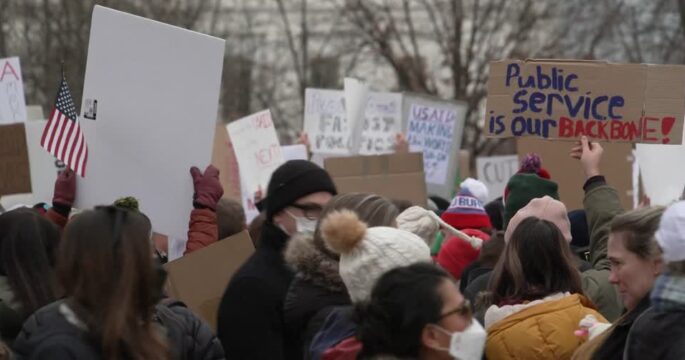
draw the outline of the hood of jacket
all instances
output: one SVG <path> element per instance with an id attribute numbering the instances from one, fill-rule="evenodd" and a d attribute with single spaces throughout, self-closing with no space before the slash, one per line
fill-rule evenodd
<path id="1" fill-rule="evenodd" d="M 284 252 L 284 258 L 287 266 L 295 272 L 297 277 L 333 292 L 347 292 L 339 273 L 339 262 L 325 253 L 316 245 L 312 234 L 296 234 L 289 241 Z"/>

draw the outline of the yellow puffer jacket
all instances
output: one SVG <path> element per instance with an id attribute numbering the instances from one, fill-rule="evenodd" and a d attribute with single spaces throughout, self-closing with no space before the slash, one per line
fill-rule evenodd
<path id="1" fill-rule="evenodd" d="M 579 322 L 588 314 L 594 315 L 599 321 L 606 322 L 604 318 L 596 311 L 590 301 L 583 296 L 576 294 L 560 294 L 522 305 L 510 305 L 501 307 L 491 306 L 486 313 L 486 327 L 488 331 L 488 336 L 486 344 L 486 355 L 488 360 L 511 359 L 531 360 L 536 359 L 570 359 L 577 348 L 583 343 L 584 339 L 577 337 L 573 332 L 579 328 Z"/>

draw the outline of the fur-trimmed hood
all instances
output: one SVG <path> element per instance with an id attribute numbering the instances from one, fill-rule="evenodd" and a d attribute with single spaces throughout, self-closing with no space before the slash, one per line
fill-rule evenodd
<path id="1" fill-rule="evenodd" d="M 333 292 L 347 292 L 339 273 L 339 262 L 321 250 L 314 244 L 313 234 L 300 234 L 295 235 L 290 239 L 284 252 L 284 258 L 287 266 L 293 270 L 296 274 L 295 276 L 306 281 L 310 281 L 315 284 Z"/>

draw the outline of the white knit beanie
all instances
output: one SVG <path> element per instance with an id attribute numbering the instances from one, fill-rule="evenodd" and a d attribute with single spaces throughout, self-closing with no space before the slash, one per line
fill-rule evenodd
<path id="1" fill-rule="evenodd" d="M 489 191 L 486 185 L 482 182 L 478 180 L 471 178 L 467 178 L 460 184 L 460 188 L 464 188 L 468 189 L 471 194 L 473 195 L 485 205 L 488 201 L 489 195 Z"/>
<path id="2" fill-rule="evenodd" d="M 377 280 L 386 272 L 393 269 L 419 262 L 431 262 L 430 249 L 422 239 L 413 233 L 390 227 L 367 227 L 354 212 L 347 210 L 330 213 L 322 222 L 320 229 L 323 238 L 327 246 L 333 251 L 340 254 L 339 272 L 351 298 L 354 303 L 362 302 L 368 300 L 371 292 Z"/>
<path id="3" fill-rule="evenodd" d="M 657 241 L 663 252 L 663 259 L 667 262 L 676 262 L 685 260 L 685 201 L 680 201 L 671 205 L 664 213 L 661 218 L 659 228 L 655 235 Z"/>
<path id="4" fill-rule="evenodd" d="M 408 231 L 419 236 L 430 246 L 431 246 L 440 228 L 440 224 L 433 218 L 429 215 L 427 210 L 419 206 L 412 206 L 400 214 L 396 219 L 397 227 L 402 230 Z"/>

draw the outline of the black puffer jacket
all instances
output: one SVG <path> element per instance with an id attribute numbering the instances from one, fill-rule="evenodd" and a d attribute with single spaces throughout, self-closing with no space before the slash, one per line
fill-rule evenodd
<path id="1" fill-rule="evenodd" d="M 74 314 L 64 301 L 58 301 L 39 310 L 26 321 L 21 332 L 14 342 L 14 351 L 19 359 L 54 360 L 99 359 L 101 355 L 97 345 L 87 338 L 87 328 Z M 173 360 L 216 360 L 225 359 L 224 352 L 218 340 L 204 323 L 180 302 L 169 302 L 156 306 L 156 320 L 166 329 Z"/>
<path id="2" fill-rule="evenodd" d="M 311 235 L 298 234 L 291 239 L 284 253 L 286 263 L 296 274 L 294 279 L 289 288 L 284 304 L 284 317 L 286 340 L 286 358 L 293 360 L 305 359 L 312 339 L 320 329 L 329 313 L 337 306 L 350 305 L 350 300 L 343 282 L 339 274 L 339 263 L 333 256 L 326 253 L 314 241 Z"/>

